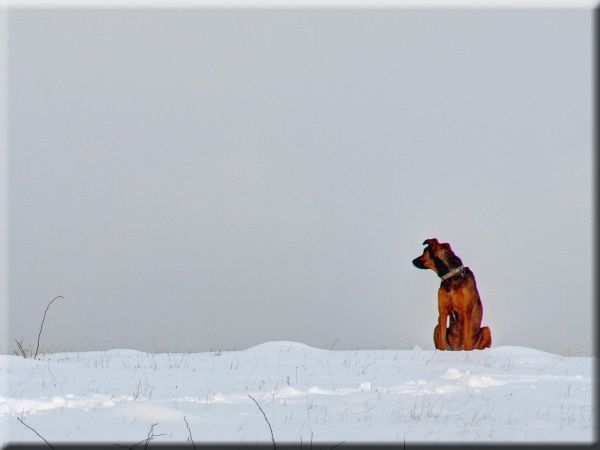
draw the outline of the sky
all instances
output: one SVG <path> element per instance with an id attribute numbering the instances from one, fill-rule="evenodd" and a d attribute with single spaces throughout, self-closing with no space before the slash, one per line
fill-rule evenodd
<path id="1" fill-rule="evenodd" d="M 193 351 L 247 348 L 265 341 L 292 340 L 321 348 L 354 349 L 433 347 L 432 332 L 437 320 L 437 275 L 411 266 L 427 237 L 447 241 L 475 275 L 484 308 L 483 324 L 491 328 L 493 345 L 520 345 L 563 354 L 589 355 L 592 351 L 592 113 L 591 12 L 583 10 L 59 10 L 16 10 L 10 11 L 8 55 L 9 94 L 8 337 L 35 345 L 44 308 L 57 295 L 44 324 L 41 348 L 52 352 L 125 348 L 149 351 Z"/>

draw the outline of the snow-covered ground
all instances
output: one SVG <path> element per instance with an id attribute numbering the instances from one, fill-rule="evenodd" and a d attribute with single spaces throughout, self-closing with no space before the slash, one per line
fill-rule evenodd
<path id="1" fill-rule="evenodd" d="M 154 354 L 129 350 L 46 354 L 35 360 L 12 356 L 0 356 L 0 374 L 6 385 L 0 396 L 0 416 L 3 420 L 0 443 L 43 442 L 25 423 L 51 443 L 78 442 L 137 443 L 150 437 L 152 442 L 203 442 L 230 441 L 271 443 L 270 426 L 250 394 L 265 413 L 277 443 L 360 442 L 488 442 L 593 441 L 593 357 L 566 357 L 523 347 L 503 346 L 472 352 L 444 352 L 420 349 L 404 350 L 334 351 L 317 349 L 296 342 L 269 342 L 244 351 Z"/>

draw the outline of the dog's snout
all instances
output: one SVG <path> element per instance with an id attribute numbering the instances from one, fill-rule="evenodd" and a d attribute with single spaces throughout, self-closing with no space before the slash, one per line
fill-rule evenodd
<path id="1" fill-rule="evenodd" d="M 414 266 L 421 269 L 425 269 L 426 268 L 421 260 L 421 259 L 422 258 L 418 257 L 414 259 L 413 260 L 412 262 Z"/>

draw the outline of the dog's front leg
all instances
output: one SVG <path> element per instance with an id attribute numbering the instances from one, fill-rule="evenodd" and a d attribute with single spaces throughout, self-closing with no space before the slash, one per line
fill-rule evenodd
<path id="1" fill-rule="evenodd" d="M 442 350 L 446 350 L 447 344 L 447 333 L 448 307 L 448 299 L 444 291 L 440 289 L 438 292 L 438 309 L 439 313 L 438 320 L 438 326 L 436 327 L 437 335 L 437 341 L 434 339 L 435 344 L 437 349 Z"/>
<path id="2" fill-rule="evenodd" d="M 447 330 L 446 324 L 447 318 L 447 314 L 440 313 L 438 320 L 438 324 L 435 328 L 434 333 L 434 342 L 436 349 L 443 350 L 447 350 L 447 337 L 446 339 Z"/>
<path id="3" fill-rule="evenodd" d="M 465 313 L 464 319 L 464 323 L 462 333 L 462 348 L 465 350 L 473 350 L 472 321 L 472 309 L 468 309 Z"/>

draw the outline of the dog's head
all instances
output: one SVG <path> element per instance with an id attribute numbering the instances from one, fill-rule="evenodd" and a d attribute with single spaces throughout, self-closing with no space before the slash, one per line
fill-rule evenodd
<path id="1" fill-rule="evenodd" d="M 423 241 L 423 245 L 427 246 L 424 250 L 422 255 L 414 259 L 412 262 L 415 267 L 422 269 L 432 269 L 437 275 L 441 277 L 446 274 L 452 269 L 461 266 L 462 262 L 459 257 L 456 256 L 448 243 L 439 243 L 437 239 L 434 238 Z"/>

